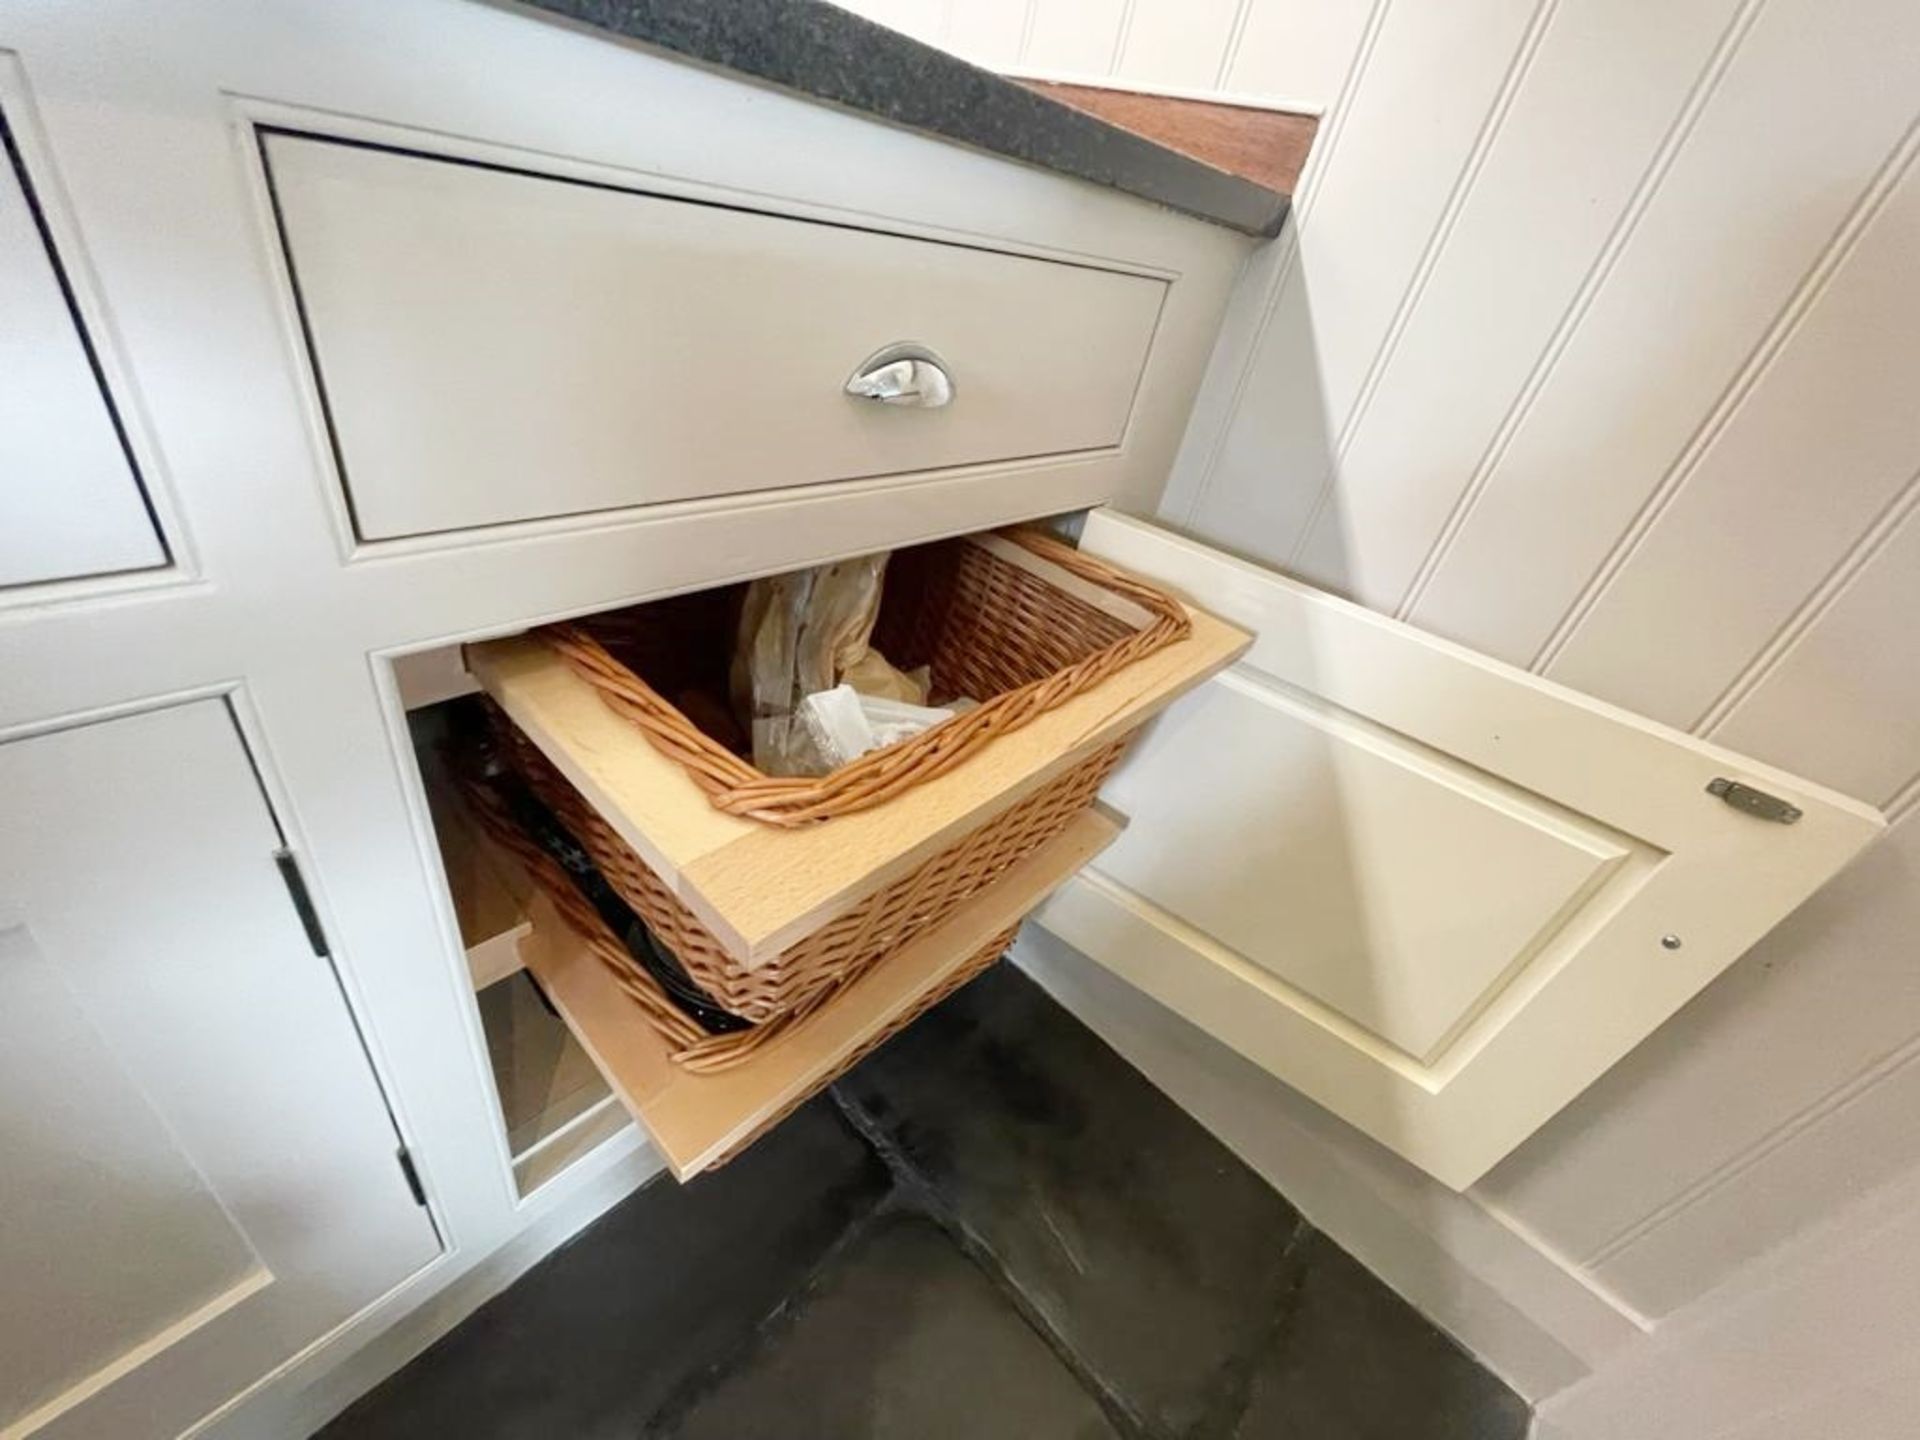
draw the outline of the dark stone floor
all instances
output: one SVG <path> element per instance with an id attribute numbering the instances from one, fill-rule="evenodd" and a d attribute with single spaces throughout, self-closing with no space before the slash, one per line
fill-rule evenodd
<path id="1" fill-rule="evenodd" d="M 333 1422 L 326 1440 L 451 1436 L 482 1440 L 1029 1440 L 1520 1440 L 1528 1419 L 1521 1401 L 1298 1215 L 1291 1206 L 1020 973 L 1003 964 L 932 1013 L 726 1168 L 682 1187 L 663 1177 L 624 1202 Z"/>

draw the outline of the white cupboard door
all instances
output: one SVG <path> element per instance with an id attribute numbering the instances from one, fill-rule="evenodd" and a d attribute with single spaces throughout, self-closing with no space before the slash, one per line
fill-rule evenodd
<path id="1" fill-rule="evenodd" d="M 70 301 L 67 282 L 50 247 L 6 120 L 0 114 L 0 586 L 161 566 L 168 562 Z"/>
<path id="2" fill-rule="evenodd" d="M 0 744 L 0 994 L 0 1435 L 9 1440 L 175 1436 L 431 1260 L 439 1245 L 398 1164 L 396 1134 L 329 963 L 311 948 L 274 862 L 279 837 L 227 705 L 210 699 Z"/>
<path id="3" fill-rule="evenodd" d="M 1103 794 L 1132 821 L 1117 843 L 1038 912 L 1045 928 L 1452 1187 L 1467 1187 L 1777 923 L 1875 836 L 1884 822 L 1870 807 L 1137 521 L 1096 511 L 1082 535 L 1083 548 L 1175 590 L 1256 636 L 1247 656 L 1162 715 Z M 1787 802 L 1800 814 L 1789 824 L 1738 808 L 1709 788 L 1722 780 Z"/>

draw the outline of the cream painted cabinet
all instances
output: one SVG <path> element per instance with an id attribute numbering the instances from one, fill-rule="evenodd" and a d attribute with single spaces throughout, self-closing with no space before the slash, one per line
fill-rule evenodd
<path id="1" fill-rule="evenodd" d="M 434 1228 L 399 1168 L 397 1137 L 329 962 L 314 953 L 275 864 L 280 838 L 225 702 L 207 699 L 0 744 L 0 785 L 8 821 L 0 834 L 0 1264 L 9 1321 L 0 1355 L 0 1433 L 11 1439 L 178 1434 L 326 1334 L 439 1253 Z"/>
<path id="2" fill-rule="evenodd" d="M 1122 836 L 1038 912 L 1044 927 L 1397 1152 L 1456 1188 L 1468 1186 L 1778 922 L 1879 832 L 1883 820 L 1869 807 L 1139 522 L 1096 511 L 1085 528 L 1083 548 L 1170 587 L 1256 636 L 1247 655 L 1163 715 L 1103 793 L 1131 821 Z M 1791 824 L 1764 815 L 1769 797 L 1792 806 Z"/>
<path id="3" fill-rule="evenodd" d="M 0 587 L 160 566 L 168 561 L 75 308 L 71 280 L 51 246 L 46 212 L 35 197 L 6 117 L 0 113 Z"/>

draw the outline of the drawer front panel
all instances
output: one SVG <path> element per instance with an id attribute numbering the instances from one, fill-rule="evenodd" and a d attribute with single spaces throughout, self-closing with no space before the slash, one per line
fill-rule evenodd
<path id="1" fill-rule="evenodd" d="M 1167 285 L 1155 278 L 829 225 L 276 132 L 265 143 L 287 253 L 360 539 L 387 539 L 559 515 L 1113 447 L 1121 443 Z M 947 365 L 956 393 L 943 408 L 896 407 L 842 393 L 846 380 L 873 353 L 901 341 L 926 346 Z"/>

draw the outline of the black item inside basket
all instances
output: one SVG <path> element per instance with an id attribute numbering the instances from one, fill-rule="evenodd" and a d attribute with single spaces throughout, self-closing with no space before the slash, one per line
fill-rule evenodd
<path id="1" fill-rule="evenodd" d="M 642 919 L 607 882 L 574 836 L 511 770 L 500 763 L 484 764 L 485 780 L 478 781 L 492 790 L 515 825 L 553 860 L 621 942 L 637 965 L 656 981 L 672 1003 L 710 1035 L 734 1033 L 751 1027 L 750 1022 L 717 1005 L 688 975 L 678 960 L 660 945 Z"/>

